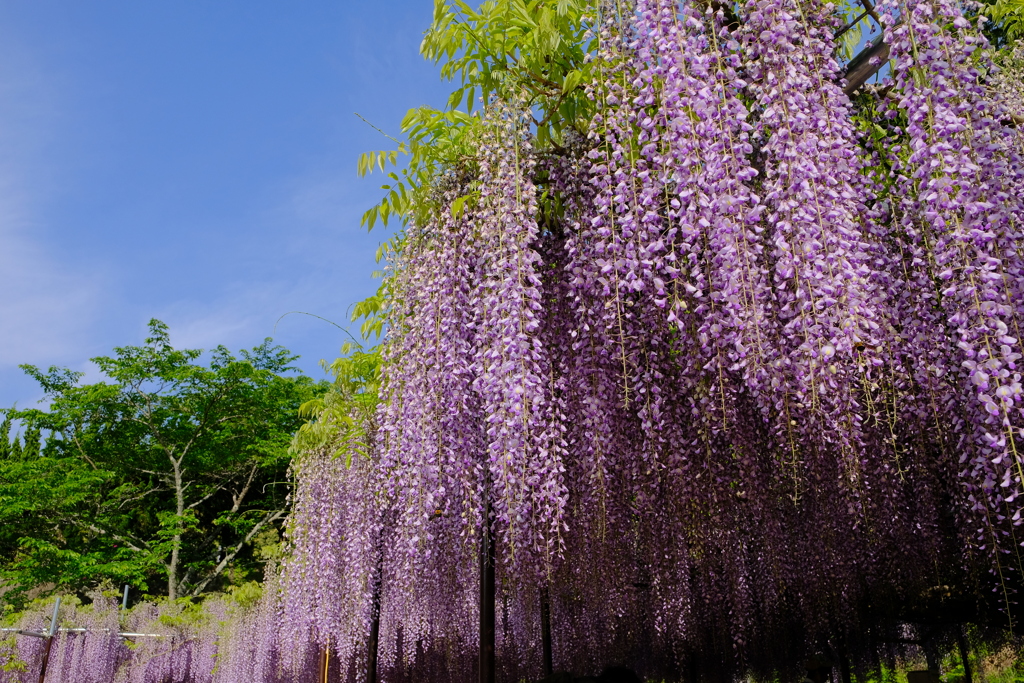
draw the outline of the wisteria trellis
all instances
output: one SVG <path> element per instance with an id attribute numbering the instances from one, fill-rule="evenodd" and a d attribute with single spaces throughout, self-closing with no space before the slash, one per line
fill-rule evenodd
<path id="1" fill-rule="evenodd" d="M 640 0 L 595 7 L 594 79 L 584 85 L 596 111 L 587 129 L 548 146 L 533 138 L 531 105 L 512 87 L 490 100 L 474 132 L 473 156 L 447 165 L 431 185 L 433 214 L 410 226 L 391 270 L 377 469 L 390 521 L 384 534 L 382 653 L 391 674 L 440 656 L 453 680 L 470 675 L 475 640 L 476 553 L 486 499 L 494 510 L 489 526 L 499 539 L 499 664 L 507 679 L 541 674 L 540 600 L 550 600 L 556 668 L 593 672 L 596 662 L 628 661 L 652 675 L 786 670 L 813 650 L 842 651 L 863 665 L 876 656 L 865 633 L 892 623 L 928 588 L 952 583 L 968 595 L 995 589 L 1007 614 L 1014 614 L 1018 579 L 1022 440 L 1019 317 L 1022 311 L 1022 137 L 998 93 L 993 97 L 978 17 L 953 2 L 887 0 L 878 7 L 893 60 L 890 83 L 847 98 L 836 58 L 836 6 L 807 0 L 753 0 L 733 6 Z M 344 631 L 337 646 L 356 661 L 366 637 L 365 620 Z"/>
<path id="2" fill-rule="evenodd" d="M 639 0 L 593 7 L 593 79 L 582 84 L 595 108 L 588 127 L 547 146 L 534 138 L 527 95 L 512 88 L 491 98 L 471 132 L 473 154 L 445 164 L 432 180 L 428 218 L 411 223 L 389 269 L 381 402 L 368 447 L 349 466 L 329 452 L 308 453 L 299 465 L 291 553 L 244 628 L 235 629 L 216 680 L 291 680 L 328 647 L 349 676 L 364 670 L 370 631 L 378 625 L 381 679 L 469 680 L 475 666 L 478 545 L 484 523 L 498 540 L 498 670 L 506 681 L 541 676 L 541 600 L 550 608 L 555 668 L 593 674 L 603 664 L 625 661 L 651 676 L 723 679 L 741 672 L 789 672 L 806 655 L 824 649 L 871 667 L 879 633 L 930 587 L 952 584 L 1013 615 L 1022 566 L 1018 533 L 1024 440 L 1020 369 L 1024 279 L 1024 138 L 992 83 L 976 13 L 950 0 L 884 0 L 878 6 L 893 59 L 889 84 L 846 97 L 835 55 L 836 7 L 820 0 L 751 0 L 735 4 Z"/>

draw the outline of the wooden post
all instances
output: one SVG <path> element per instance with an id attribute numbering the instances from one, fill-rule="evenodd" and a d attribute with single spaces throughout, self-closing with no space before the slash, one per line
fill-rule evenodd
<path id="1" fill-rule="evenodd" d="M 42 658 L 40 672 L 38 681 L 40 683 L 44 683 L 51 649 L 53 641 L 53 636 L 48 636 L 45 641 Z"/>
<path id="2" fill-rule="evenodd" d="M 319 660 L 318 673 L 318 683 L 327 683 L 328 679 L 329 665 L 329 652 L 330 650 L 329 639 L 327 645 L 321 647 Z"/>
<path id="3" fill-rule="evenodd" d="M 550 603 L 548 586 L 546 585 L 541 588 L 540 597 L 541 623 L 541 628 L 543 651 L 543 663 L 545 676 L 549 676 L 553 674 L 552 638 L 551 632 L 550 613 Z"/>
<path id="4" fill-rule="evenodd" d="M 480 622 L 479 683 L 495 683 L 495 554 L 491 528 L 491 507 L 485 484 L 485 492 L 480 552 Z"/>

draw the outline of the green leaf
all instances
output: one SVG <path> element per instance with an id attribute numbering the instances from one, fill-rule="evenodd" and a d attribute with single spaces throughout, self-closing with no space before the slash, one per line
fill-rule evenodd
<path id="1" fill-rule="evenodd" d="M 361 225 L 365 225 L 367 227 L 368 231 L 373 229 L 376 221 L 379 208 L 377 205 L 365 211 L 361 219 Z"/>
<path id="2" fill-rule="evenodd" d="M 562 90 L 563 95 L 567 94 L 576 89 L 580 84 L 582 77 L 582 73 L 578 70 L 574 70 L 567 73 L 563 81 Z"/>
<path id="3" fill-rule="evenodd" d="M 469 195 L 463 195 L 453 200 L 451 207 L 451 214 L 454 218 L 458 218 L 462 215 L 467 199 L 469 199 Z"/>

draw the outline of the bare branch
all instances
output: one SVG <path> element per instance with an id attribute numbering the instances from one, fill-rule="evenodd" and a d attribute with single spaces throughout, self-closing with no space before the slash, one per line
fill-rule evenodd
<path id="1" fill-rule="evenodd" d="M 851 60 L 844 76 L 846 83 L 843 91 L 849 96 L 862 86 L 865 82 L 880 70 L 889 59 L 890 47 L 884 40 L 879 40 L 877 44 L 867 47 Z"/>
<path id="2" fill-rule="evenodd" d="M 124 509 L 125 505 L 141 499 L 152 493 L 167 490 L 162 487 L 155 487 L 136 495 L 128 497 L 121 501 L 117 509 Z"/>
<path id="3" fill-rule="evenodd" d="M 237 512 L 244 498 L 247 494 L 249 490 L 255 475 L 258 470 L 258 464 L 254 464 L 250 472 L 246 482 L 242 490 L 237 495 L 233 495 L 233 505 L 231 511 L 233 513 Z"/>
<path id="4" fill-rule="evenodd" d="M 224 489 L 226 485 L 222 485 L 216 487 L 204 496 L 201 498 L 188 505 L 186 509 L 193 509 L 197 507 Z"/>
<path id="5" fill-rule="evenodd" d="M 252 528 L 242 541 L 237 544 L 220 562 L 216 567 L 212 570 L 197 584 L 192 589 L 188 594 L 194 596 L 199 595 L 213 579 L 220 575 L 227 566 L 237 555 L 245 545 L 249 543 L 252 539 L 264 526 L 277 520 L 284 516 L 286 511 L 282 509 L 269 512 Z"/>

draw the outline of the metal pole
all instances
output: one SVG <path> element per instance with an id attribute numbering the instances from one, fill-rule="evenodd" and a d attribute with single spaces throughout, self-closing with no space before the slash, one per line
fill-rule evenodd
<path id="1" fill-rule="evenodd" d="M 485 485 L 484 513 L 481 534 L 480 563 L 480 638 L 479 683 L 495 683 L 495 553 L 491 531 L 491 508 L 487 490 Z"/>
<path id="2" fill-rule="evenodd" d="M 61 598 L 58 596 L 55 601 L 49 632 L 50 638 L 57 633 L 58 623 L 59 607 L 60 609 Z"/>
<path id="3" fill-rule="evenodd" d="M 121 610 L 124 611 L 127 609 L 128 596 L 129 592 L 129 585 L 125 584 L 123 592 L 123 596 Z"/>
<path id="4" fill-rule="evenodd" d="M 58 623 L 59 609 L 61 600 L 58 595 L 55 601 L 50 627 L 47 633 L 46 641 L 43 652 L 38 683 L 44 683 L 50 654 L 52 647 L 54 637 L 58 631 Z"/>

